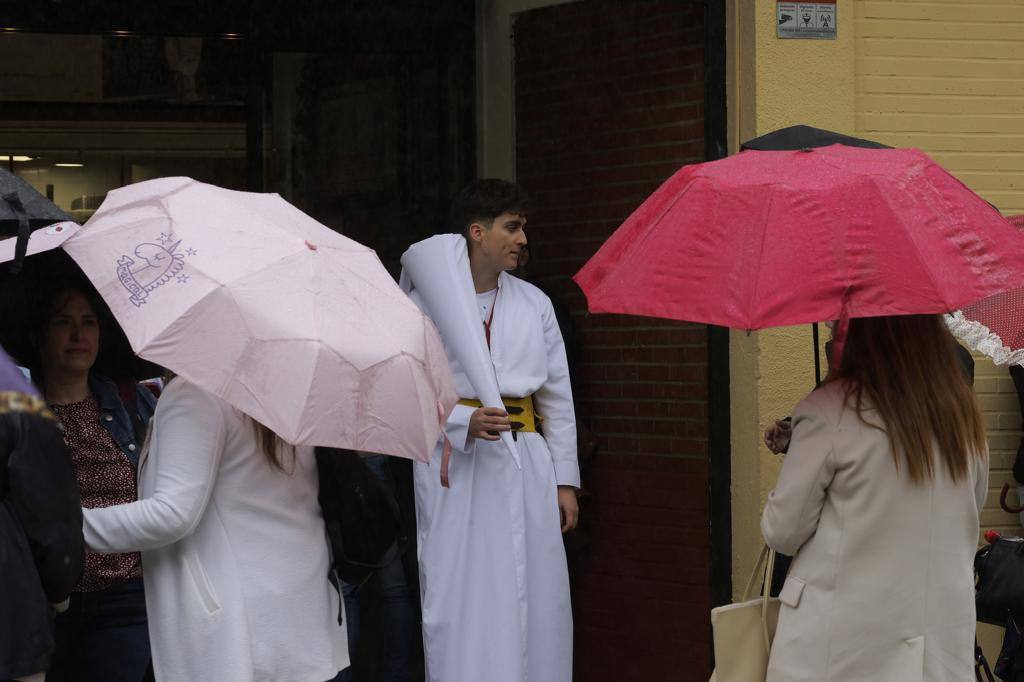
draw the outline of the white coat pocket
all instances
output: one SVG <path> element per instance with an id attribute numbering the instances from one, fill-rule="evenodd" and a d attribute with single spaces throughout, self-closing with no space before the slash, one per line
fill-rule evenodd
<path id="1" fill-rule="evenodd" d="M 195 553 L 185 554 L 184 560 L 193 585 L 195 588 L 200 601 L 208 615 L 213 615 L 221 609 L 211 584 L 198 556 Z"/>
<path id="2" fill-rule="evenodd" d="M 804 589 L 806 585 L 804 581 L 798 578 L 790 576 L 786 578 L 784 585 L 779 594 L 779 599 L 782 604 L 795 609 L 799 604 Z"/>

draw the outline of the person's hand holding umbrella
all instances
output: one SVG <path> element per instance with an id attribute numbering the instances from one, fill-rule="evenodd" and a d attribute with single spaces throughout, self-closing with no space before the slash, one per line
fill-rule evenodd
<path id="1" fill-rule="evenodd" d="M 766 429 L 764 433 L 764 443 L 773 454 L 783 454 L 787 451 L 792 434 L 792 424 L 790 418 L 779 420 L 775 420 L 773 424 Z"/>

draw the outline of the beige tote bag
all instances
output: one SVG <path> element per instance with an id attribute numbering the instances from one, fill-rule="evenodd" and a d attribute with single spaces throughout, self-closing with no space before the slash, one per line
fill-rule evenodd
<path id="1" fill-rule="evenodd" d="M 715 608 L 711 610 L 716 667 L 709 682 L 765 682 L 769 655 L 779 616 L 779 599 L 769 597 L 769 593 L 776 552 L 764 546 L 745 589 L 741 602 Z M 753 600 L 749 598 L 758 575 L 763 578 L 762 596 Z"/>

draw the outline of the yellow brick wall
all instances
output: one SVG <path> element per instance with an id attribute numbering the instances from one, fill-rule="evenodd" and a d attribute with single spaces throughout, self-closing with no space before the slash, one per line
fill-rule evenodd
<path id="1" fill-rule="evenodd" d="M 919 147 L 927 152 L 971 187 L 1006 213 L 1024 213 L 1024 30 L 1024 0 L 860 0 L 854 3 L 856 46 L 856 124 L 859 134 L 893 145 Z"/>
<path id="2" fill-rule="evenodd" d="M 855 98 L 857 135 L 895 146 L 921 148 L 986 199 L 997 205 L 1005 214 L 1024 213 L 1024 29 L 1024 0 L 856 0 L 853 4 L 856 57 Z M 976 391 L 985 414 L 992 456 L 990 491 L 981 526 L 1019 534 L 1023 532 L 1016 518 L 999 510 L 997 497 L 1004 482 L 1012 482 L 1010 471 L 1020 435 L 1021 415 L 1008 372 L 979 357 L 976 368 Z"/>
<path id="3" fill-rule="evenodd" d="M 981 522 L 982 529 L 993 528 L 1001 532 L 1016 535 L 1022 534 L 1018 517 L 1007 514 L 999 508 L 998 497 L 1004 483 L 1010 483 L 1012 491 L 1007 500 L 1012 504 L 1017 504 L 1016 485 L 1010 472 L 1021 435 L 1020 428 L 1022 419 L 1013 385 L 1006 369 L 995 365 L 987 359 L 976 358 L 976 369 L 975 390 L 984 413 L 988 432 L 991 457 L 991 466 L 989 494 Z"/>

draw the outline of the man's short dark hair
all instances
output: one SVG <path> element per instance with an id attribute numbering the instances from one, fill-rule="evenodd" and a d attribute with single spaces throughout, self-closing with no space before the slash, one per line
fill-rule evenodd
<path id="1" fill-rule="evenodd" d="M 497 217 L 504 213 L 516 214 L 525 218 L 530 207 L 530 201 L 525 191 L 515 183 L 500 179 L 481 179 L 473 182 L 462 189 L 453 200 L 450 213 L 450 231 L 468 236 L 468 228 L 475 222 L 485 222 L 489 224 Z"/>

